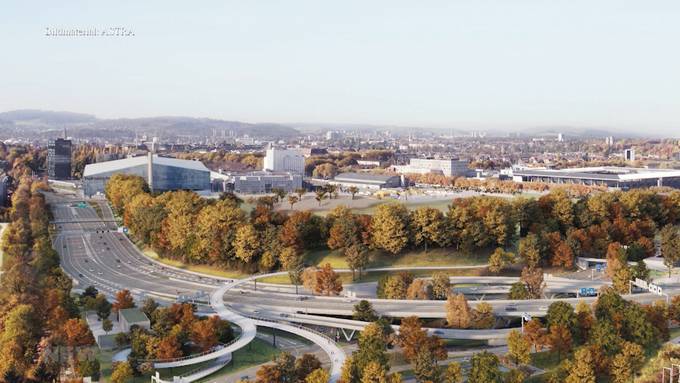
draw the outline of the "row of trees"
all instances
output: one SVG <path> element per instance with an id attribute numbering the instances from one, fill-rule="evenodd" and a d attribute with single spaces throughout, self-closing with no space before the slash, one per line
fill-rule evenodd
<path id="1" fill-rule="evenodd" d="M 3 258 L 3 272 L 0 284 L 0 354 L 2 358 L 0 365 L 0 380 L 10 382 L 43 382 L 55 380 L 60 374 L 65 363 L 69 363 L 72 371 L 78 374 L 89 374 L 94 361 L 80 359 L 79 350 L 95 342 L 85 321 L 79 317 L 79 310 L 71 295 L 71 279 L 65 275 L 59 266 L 59 257 L 56 251 L 52 248 L 48 233 L 48 214 L 44 196 L 41 191 L 46 189 L 46 184 L 23 177 L 12 197 L 11 221 L 5 231 L 2 244 Z M 67 358 L 62 358 L 62 348 L 68 349 Z"/>
<path id="2" fill-rule="evenodd" d="M 369 262 L 368 253 L 372 249 L 396 255 L 410 248 L 452 247 L 468 251 L 498 247 L 501 251 L 492 258 L 492 266 L 500 270 L 515 259 L 514 254 L 501 252 L 519 238 L 518 255 L 531 268 L 546 266 L 573 268 L 576 256 L 606 257 L 611 242 L 617 242 L 625 249 L 628 260 L 637 261 L 654 254 L 654 237 L 659 228 L 677 223 L 680 218 L 680 192 L 660 194 L 647 190 L 635 190 L 626 192 L 594 193 L 577 199 L 560 189 L 537 199 L 518 198 L 511 200 L 486 196 L 454 199 L 446 213 L 424 206 L 410 212 L 403 204 L 391 203 L 378 206 L 373 216 L 352 213 L 347 207 L 337 207 L 324 218 L 305 212 L 282 213 L 274 208 L 282 199 L 262 197 L 254 201 L 255 205 L 248 216 L 240 207 L 241 200 L 227 193 L 220 200 L 205 200 L 194 193 L 185 191 L 169 192 L 156 196 L 149 194 L 143 179 L 137 176 L 115 175 L 107 184 L 106 193 L 115 211 L 121 215 L 135 238 L 167 257 L 178 258 L 190 263 L 204 263 L 250 271 L 267 271 L 280 267 L 287 270 L 299 266 L 304 251 L 324 245 L 345 255 L 350 269 L 361 271 Z M 669 254 L 679 246 L 666 246 Z"/>

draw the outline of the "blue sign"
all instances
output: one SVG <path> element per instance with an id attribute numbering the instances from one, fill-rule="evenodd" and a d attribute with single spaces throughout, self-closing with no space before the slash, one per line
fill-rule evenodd
<path id="1" fill-rule="evenodd" d="M 600 263 L 596 264 L 596 269 L 598 272 L 602 272 L 604 268 L 604 265 Z"/>
<path id="2" fill-rule="evenodd" d="M 593 296 L 597 296 L 597 291 L 594 289 L 596 288 L 580 288 L 579 291 L 579 295 L 585 297 Z"/>

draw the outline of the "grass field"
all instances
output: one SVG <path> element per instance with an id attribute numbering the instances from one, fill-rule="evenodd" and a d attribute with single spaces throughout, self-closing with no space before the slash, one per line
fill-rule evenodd
<path id="1" fill-rule="evenodd" d="M 394 255 L 379 251 L 372 251 L 369 256 L 369 262 L 367 268 L 386 267 L 429 266 L 458 266 L 485 265 L 490 254 L 486 251 L 473 254 L 468 254 L 452 249 L 438 249 L 440 248 L 427 251 L 421 250 L 416 250 L 408 251 L 402 254 Z M 321 266 L 329 262 L 333 268 L 348 268 L 344 255 L 341 252 L 324 249 L 307 252 L 305 256 L 307 263 Z"/>
<path id="2" fill-rule="evenodd" d="M 143 254 L 163 264 L 185 270 L 226 278 L 243 278 L 249 275 L 235 270 L 223 270 L 212 266 L 204 265 L 189 265 L 179 261 L 160 257 L 156 252 L 149 248 L 144 248 Z"/>
<path id="3" fill-rule="evenodd" d="M 375 282 L 385 275 L 397 274 L 399 271 L 379 271 L 377 272 L 363 272 L 360 278 L 358 272 L 357 272 L 355 281 L 352 280 L 352 272 L 339 272 L 340 278 L 343 284 L 367 282 Z M 482 275 L 485 270 L 484 268 L 475 268 L 473 269 L 462 269 L 440 270 L 414 270 L 410 272 L 415 276 L 423 278 L 432 276 L 433 272 L 441 272 L 451 276 L 477 276 Z M 259 282 L 276 284 L 291 284 L 288 275 L 279 275 L 260 279 Z"/>

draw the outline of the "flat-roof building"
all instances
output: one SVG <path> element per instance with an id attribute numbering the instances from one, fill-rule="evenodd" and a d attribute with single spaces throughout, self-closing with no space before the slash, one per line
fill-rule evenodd
<path id="1" fill-rule="evenodd" d="M 401 187 L 403 183 L 402 181 L 402 177 L 397 175 L 381 175 L 366 173 L 342 173 L 336 176 L 335 176 L 333 180 L 329 181 L 330 184 L 338 185 L 345 188 L 354 186 L 363 189 L 372 189 L 395 188 Z"/>
<path id="2" fill-rule="evenodd" d="M 271 147 L 266 150 L 266 154 L 264 160 L 263 168 L 265 171 L 278 172 L 291 172 L 300 174 L 304 174 L 305 164 L 305 158 L 299 150 L 291 149 L 280 149 Z"/>
<path id="3" fill-rule="evenodd" d="M 103 193 L 107 182 L 113 175 L 118 173 L 141 176 L 146 179 L 151 190 L 155 192 L 161 192 L 175 190 L 192 190 L 197 191 L 210 189 L 210 170 L 200 161 L 178 159 L 150 154 L 146 156 L 131 157 L 123 159 L 86 165 L 83 174 L 83 189 L 85 196 L 91 196 L 99 193 Z"/>
<path id="4" fill-rule="evenodd" d="M 278 172 L 257 171 L 245 173 L 223 173 L 211 172 L 213 191 L 231 191 L 243 194 L 253 194 L 270 193 L 274 187 L 281 189 L 288 193 L 292 192 L 302 187 L 302 175 L 297 173 L 289 172 Z"/>
<path id="5" fill-rule="evenodd" d="M 666 186 L 680 188 L 680 170 L 619 167 L 605 167 L 571 168 L 558 170 L 542 168 L 513 168 L 512 177 L 515 182 L 540 182 L 562 184 L 577 184 L 603 186 L 617 188 L 629 188 L 659 186 Z"/>
<path id="6" fill-rule="evenodd" d="M 427 174 L 431 173 L 440 174 L 451 177 L 454 176 L 466 176 L 470 175 L 471 171 L 468 167 L 468 162 L 463 160 L 455 159 L 441 159 L 419 158 L 411 158 L 409 164 L 410 165 L 397 165 L 393 167 L 396 172 L 402 174 Z"/>

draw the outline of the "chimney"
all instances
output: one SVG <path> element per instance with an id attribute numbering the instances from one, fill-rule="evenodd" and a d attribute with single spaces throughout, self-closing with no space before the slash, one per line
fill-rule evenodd
<path id="1" fill-rule="evenodd" d="M 147 165 L 148 165 L 147 173 L 148 179 L 147 178 L 148 185 L 150 192 L 153 192 L 153 154 L 152 152 L 148 152 L 148 161 Z"/>

